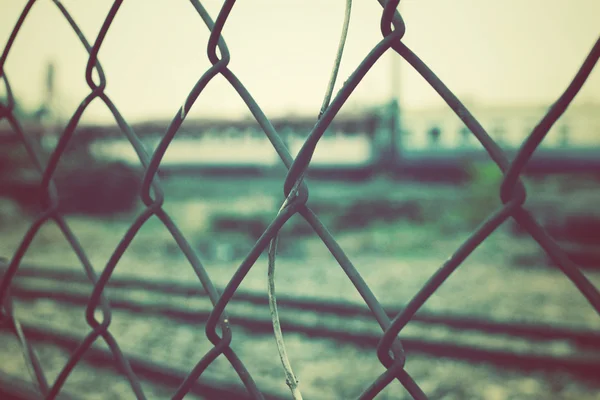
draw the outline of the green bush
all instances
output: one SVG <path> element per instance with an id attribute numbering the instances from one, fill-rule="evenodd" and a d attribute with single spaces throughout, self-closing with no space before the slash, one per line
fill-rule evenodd
<path id="1" fill-rule="evenodd" d="M 111 163 L 109 164 L 96 164 L 83 168 L 73 169 L 57 174 L 54 180 L 56 184 L 59 199 L 58 206 L 60 212 L 70 214 L 107 215 L 130 211 L 134 208 L 139 192 L 141 181 L 141 176 L 136 170 L 122 163 Z M 0 178 L 1 196 L 9 198 L 15 201 L 26 210 L 33 213 L 40 211 L 42 196 L 39 176 L 25 178 L 10 175 Z"/>
<path id="2" fill-rule="evenodd" d="M 141 184 L 141 176 L 138 171 L 123 163 L 118 162 L 106 164 L 102 163 L 85 168 L 73 169 L 57 178 L 60 202 L 60 210 L 66 213 L 105 215 L 130 211 L 134 208 L 138 197 Z"/>
<path id="3" fill-rule="evenodd" d="M 503 175 L 497 165 L 492 162 L 478 162 L 467 164 L 468 182 L 463 186 L 464 200 L 459 207 L 459 217 L 469 229 L 475 228 L 502 204 L 500 198 L 500 189 L 503 179 Z"/>

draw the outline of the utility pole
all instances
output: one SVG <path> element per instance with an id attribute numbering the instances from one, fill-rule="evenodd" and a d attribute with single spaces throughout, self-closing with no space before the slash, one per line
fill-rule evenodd
<path id="1" fill-rule="evenodd" d="M 401 60 L 399 55 L 394 52 L 390 51 L 390 77 L 387 81 L 390 90 L 386 97 L 387 99 L 379 118 L 374 143 L 374 148 L 377 153 L 377 169 L 384 174 L 393 174 L 394 169 L 397 165 L 400 153 L 400 101 L 399 90 L 400 92 L 400 70 L 399 65 Z"/>
<path id="2" fill-rule="evenodd" d="M 401 122 L 400 103 L 401 71 L 400 64 L 402 60 L 400 56 L 394 51 L 388 51 L 390 59 L 390 73 L 388 82 L 390 90 L 388 94 L 389 101 L 385 108 L 382 127 L 383 129 L 379 130 L 381 136 L 378 141 L 377 149 L 379 153 L 378 165 L 382 173 L 393 175 L 397 166 L 401 153 Z"/>
<path id="3" fill-rule="evenodd" d="M 58 115 L 56 93 L 56 71 L 54 62 L 51 59 L 47 64 L 45 75 L 45 84 L 46 88 L 44 102 L 40 111 L 40 121 L 43 127 L 41 140 L 42 146 L 49 148 L 53 148 L 56 144 L 57 141 L 56 134 Z"/>
<path id="4" fill-rule="evenodd" d="M 399 55 L 394 52 L 390 52 L 391 56 L 391 103 L 390 107 L 391 115 L 389 142 L 389 165 L 392 166 L 397 161 L 400 154 L 400 136 L 401 132 L 400 107 L 400 91 L 401 83 L 400 72 L 401 74 L 400 65 L 401 59 Z"/>
<path id="5" fill-rule="evenodd" d="M 390 77 L 388 81 L 390 91 L 387 96 L 389 100 L 385 106 L 382 114 L 381 123 L 378 129 L 378 137 L 376 148 L 378 152 L 378 168 L 382 174 L 393 175 L 397 166 L 400 154 L 400 139 L 400 98 L 399 94 L 400 88 L 400 70 L 399 65 L 401 60 L 399 55 L 394 52 L 390 51 Z"/>

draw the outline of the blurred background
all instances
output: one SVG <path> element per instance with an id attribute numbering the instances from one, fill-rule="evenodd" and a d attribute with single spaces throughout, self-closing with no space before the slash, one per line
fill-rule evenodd
<path id="1" fill-rule="evenodd" d="M 390 315 L 399 311 L 484 220 L 501 205 L 499 194 L 502 175 L 476 138 L 419 74 L 396 54 L 387 51 L 364 78 L 319 142 L 308 172 L 309 206 L 330 230 Z M 528 233 L 510 219 L 482 244 L 425 304 L 400 335 L 408 349 L 407 370 L 432 399 L 594 399 L 599 392 L 600 317 Z M 568 85 L 599 36 L 600 3 L 593 0 L 560 1 L 449 2 L 403 0 L 400 9 L 408 30 L 403 40 L 464 103 L 510 158 Z M 217 76 L 201 93 L 165 154 L 159 172 L 167 210 L 217 287 L 222 289 L 281 207 L 286 169 L 250 111 L 224 78 Z M 381 330 L 346 275 L 309 225 L 297 214 L 283 228 L 278 252 L 277 281 L 284 332 L 292 364 L 307 398 L 355 398 L 384 370 L 374 352 Z M 203 326 L 212 307 L 191 265 L 163 224 L 154 216 L 144 224 L 119 261 L 106 292 L 114 307 L 110 330 L 125 353 L 150 363 L 137 371 L 149 398 L 166 398 L 210 347 Z M 289 1 L 282 3 L 261 0 L 236 4 L 222 32 L 232 56 L 229 66 L 253 96 L 295 156 L 317 120 L 341 32 L 345 2 Z M 151 155 L 199 77 L 211 66 L 205 52 L 210 32 L 189 2 L 123 2 L 98 53 L 107 81 L 106 92 Z M 596 69 L 535 153 L 522 175 L 528 191 L 527 208 L 595 285 L 600 285 L 600 72 Z M 139 192 L 144 171 L 136 153 L 105 104 L 96 98 L 86 109 L 54 175 L 63 215 L 98 275 L 127 231 L 144 208 Z M 24 133 L 47 159 L 89 90 L 85 78 L 88 53 L 53 1 L 36 1 L 5 60 L 4 73 L 15 101 L 13 112 Z M 88 331 L 83 312 L 93 287 L 83 275 L 82 263 L 54 220 L 44 223 L 27 249 L 12 287 L 16 315 L 29 331 L 50 383 Z M 234 331 L 233 345 L 261 389 L 277 398 L 288 395 L 266 306 L 266 255 L 256 262 L 228 308 Z M 5 269 L 41 210 L 40 176 L 14 125 L 0 118 L 0 268 Z M 64 390 L 82 398 L 133 398 L 131 389 L 98 342 L 98 355 L 84 360 L 67 381 Z M 381 5 L 374 1 L 353 3 L 349 31 L 334 95 L 380 38 Z M 222 356 L 209 368 L 190 398 L 239 398 L 240 380 Z M 90 42 L 94 42 L 112 1 L 61 1 Z M 4 361 L 0 379 L 30 379 L 15 334 L 3 329 L 0 352 Z M 6 44 L 26 1 L 0 0 L 0 42 Z M 378 398 L 410 398 L 398 382 L 393 382 Z M 202 3 L 215 20 L 222 2 L 211 0 Z M 9 105 L 10 91 L 0 84 L 0 103 Z M 152 367 L 161 379 L 149 379 Z"/>

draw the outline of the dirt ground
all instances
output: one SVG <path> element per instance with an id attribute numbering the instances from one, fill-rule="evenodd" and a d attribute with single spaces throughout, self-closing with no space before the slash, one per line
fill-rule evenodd
<path id="1" fill-rule="evenodd" d="M 472 228 L 463 223 L 467 217 L 478 221 L 499 205 L 499 201 L 466 188 L 447 185 L 393 184 L 381 180 L 360 184 L 311 183 L 311 202 L 378 298 L 385 305 L 400 307 L 410 300 L 428 279 L 471 233 Z M 423 306 L 424 310 L 440 313 L 468 315 L 502 321 L 531 322 L 600 330 L 600 318 L 575 287 L 558 269 L 541 263 L 539 247 L 532 238 L 514 236 L 508 223 L 484 242 Z M 213 282 L 220 287 L 226 285 L 255 240 L 246 225 L 216 230 L 217 222 L 231 218 L 265 224 L 275 215 L 282 199 L 281 182 L 204 181 L 192 179 L 165 181 L 166 209 L 197 252 Z M 599 389 L 564 373 L 548 374 L 522 372 L 419 355 L 411 358 L 407 367 L 431 399 L 595 399 Z M 307 398 L 353 398 L 383 370 L 373 351 L 290 333 L 287 337 L 291 359 L 295 361 Z M 288 236 L 283 232 L 281 249 L 277 264 L 277 291 L 292 296 L 362 302 L 356 290 L 319 239 L 313 234 L 290 229 Z M 118 264 L 113 276 L 194 282 L 198 279 L 168 232 L 156 218 L 151 218 L 142 228 Z M 67 220 L 97 272 L 101 270 L 142 207 L 134 212 L 103 219 L 68 215 Z M 54 223 L 49 222 L 40 229 L 22 263 L 51 268 L 82 269 L 70 246 Z M 540 209 L 535 216 L 563 207 L 564 213 L 589 209 L 590 216 L 598 193 L 593 185 L 584 185 L 575 191 L 558 186 L 532 184 L 527 206 Z M 240 329 L 238 345 L 264 386 L 280 388 L 283 382 L 272 336 L 254 336 Z M 33 219 L 30 215 L 5 219 L 0 228 L 0 256 L 11 258 Z M 362 201 L 364 209 L 376 208 L 379 199 L 404 204 L 417 204 L 399 218 L 373 215 L 367 225 L 354 224 L 352 206 Z M 263 254 L 239 289 L 265 292 L 267 260 Z M 23 304 L 23 320 L 39 321 L 43 314 L 49 323 L 64 324 L 59 318 L 53 322 L 52 311 L 41 311 L 39 304 Z M 188 345 L 169 344 L 171 351 L 194 348 L 192 355 L 199 355 L 205 345 L 193 346 L 199 340 L 189 327 L 181 327 L 179 335 L 190 337 Z M 146 317 L 140 332 L 153 328 L 168 329 L 168 321 Z M 406 398 L 402 388 L 395 382 L 379 398 Z M 588 269 L 583 271 L 596 287 L 600 287 L 600 270 Z M 133 352 L 147 351 L 143 339 L 127 344 Z M 18 354 L 13 346 L 2 340 L 4 353 Z M 42 353 L 61 359 L 56 350 L 48 349 Z M 227 374 L 227 364 L 215 372 Z M 157 362 L 167 356 L 156 355 Z"/>

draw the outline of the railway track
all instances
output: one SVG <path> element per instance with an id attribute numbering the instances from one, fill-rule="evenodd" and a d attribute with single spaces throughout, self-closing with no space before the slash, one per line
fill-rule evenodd
<path id="1" fill-rule="evenodd" d="M 533 371 L 563 371 L 585 378 L 594 377 L 600 369 L 600 332 L 553 326 L 490 321 L 463 316 L 454 316 L 420 313 L 413 319 L 400 336 L 410 357 L 411 353 L 492 365 L 502 368 Z M 63 269 L 51 269 L 32 266 L 22 266 L 13 282 L 11 293 L 20 306 L 17 310 L 30 340 L 54 345 L 72 351 L 82 340 L 89 328 L 84 322 L 84 310 L 93 287 L 84 275 Z M 123 314 L 128 321 L 128 328 L 111 325 L 110 329 L 120 342 L 119 333 L 121 328 L 123 338 L 137 329 L 132 327 L 136 319 L 162 318 L 166 327 L 170 324 L 194 329 L 204 341 L 204 323 L 213 307 L 199 284 L 118 278 L 113 278 L 105 291 L 114 312 Z M 326 340 L 363 349 L 372 354 L 382 333 L 365 307 L 353 304 L 280 296 L 278 301 L 284 335 L 295 334 L 310 340 Z M 243 328 L 244 341 L 251 342 L 257 337 L 272 341 L 272 328 L 266 293 L 244 292 L 240 290 L 226 308 L 234 330 L 234 343 L 238 328 Z M 136 351 L 132 344 L 133 351 L 127 354 L 134 369 L 141 378 L 169 386 L 177 386 L 189 372 L 190 364 L 182 368 L 182 363 L 165 363 L 147 355 L 149 351 Z M 193 392 L 202 398 L 244 398 L 244 391 L 235 375 L 210 374 L 208 379 L 199 381 Z M 112 368 L 112 355 L 105 349 L 98 347 L 88 354 L 87 362 L 102 368 Z M 267 382 L 266 398 L 285 398 L 286 392 Z M 42 315 L 38 311 L 40 302 L 44 305 Z M 391 316 L 400 310 L 387 310 Z M 63 329 L 66 323 L 70 330 Z"/>
<path id="2" fill-rule="evenodd" d="M 189 372 L 188 370 L 174 366 L 163 366 L 146 357 L 130 354 L 125 354 L 135 374 L 146 384 L 159 385 L 164 392 L 173 392 L 184 380 Z M 240 384 L 236 384 L 230 380 L 225 380 L 208 372 L 209 379 L 200 380 L 193 385 L 189 393 L 200 399 L 252 399 Z M 83 335 L 74 334 L 68 330 L 29 325 L 24 327 L 24 332 L 30 341 L 37 343 L 49 344 L 70 352 L 74 352 L 83 340 Z M 26 380 L 0 373 L 0 398 L 15 400 L 39 398 L 39 392 L 31 387 Z M 95 369 L 110 370 L 114 373 L 121 373 L 115 363 L 113 354 L 107 349 L 94 346 L 87 351 L 82 362 Z M 61 391 L 57 399 L 69 400 L 83 398 L 82 394 Z M 263 393 L 266 400 L 277 400 L 286 398 L 280 394 Z M 130 398 L 133 394 L 129 394 L 122 398 Z"/>

